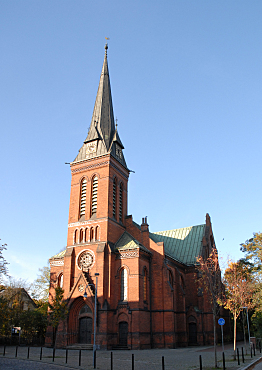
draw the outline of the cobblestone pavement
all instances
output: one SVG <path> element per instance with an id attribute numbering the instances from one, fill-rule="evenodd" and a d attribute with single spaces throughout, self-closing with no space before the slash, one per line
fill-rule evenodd
<path id="1" fill-rule="evenodd" d="M 214 368 L 214 358 L 213 347 L 195 347 L 191 348 L 163 349 L 146 350 L 112 351 L 113 355 L 113 370 L 132 370 L 132 354 L 134 354 L 134 365 L 135 370 L 162 370 L 162 356 L 164 356 L 165 370 L 197 370 L 200 368 L 199 363 L 199 355 L 202 358 L 203 370 L 210 370 Z M 68 361 L 66 365 L 65 357 L 66 351 L 58 348 L 55 352 L 55 358 L 53 363 L 53 350 L 50 348 L 43 348 L 42 359 L 40 362 L 40 348 L 36 347 L 31 347 L 29 353 L 29 360 L 27 360 L 28 352 L 28 347 L 17 347 L 17 358 L 15 358 L 16 352 L 16 347 L 6 347 L 5 356 L 3 356 L 4 348 L 0 346 L 0 369 L 31 370 L 31 369 L 42 370 L 55 370 L 73 368 L 89 370 L 93 369 L 93 362 L 92 351 L 81 350 L 81 366 L 79 366 L 79 350 L 68 350 Z M 226 368 L 230 370 L 243 369 L 252 362 L 259 359 L 262 354 L 258 353 L 251 360 L 250 355 L 245 356 L 245 364 L 241 360 L 241 365 L 237 365 L 237 361 L 233 361 L 233 350 L 231 345 L 225 345 Z M 97 353 L 97 364 L 96 368 L 99 370 L 111 370 L 111 352 L 99 350 Z M 223 369 L 222 362 L 222 351 L 220 346 L 217 355 L 219 367 Z M 240 354 L 242 344 L 239 342 Z M 262 370 L 262 367 L 254 369 Z"/>

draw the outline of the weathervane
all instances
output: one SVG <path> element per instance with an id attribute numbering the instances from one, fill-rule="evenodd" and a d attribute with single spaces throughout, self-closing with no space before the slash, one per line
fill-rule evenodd
<path id="1" fill-rule="evenodd" d="M 105 52 L 107 55 L 108 43 L 109 42 L 106 42 L 105 48 Z M 107 37 L 106 37 L 105 38 L 107 41 L 111 39 Z"/>
<path id="2" fill-rule="evenodd" d="M 117 132 L 118 122 L 117 124 L 118 120 L 117 117 L 115 121 L 116 123 L 116 130 Z"/>

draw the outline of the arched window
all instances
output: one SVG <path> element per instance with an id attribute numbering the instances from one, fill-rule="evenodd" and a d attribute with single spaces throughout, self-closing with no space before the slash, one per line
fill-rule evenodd
<path id="1" fill-rule="evenodd" d="M 86 199 L 86 192 L 87 180 L 84 178 L 81 183 L 81 189 L 80 206 L 80 218 L 85 215 Z"/>
<path id="2" fill-rule="evenodd" d="M 147 272 L 146 268 L 144 268 L 143 273 L 143 300 L 146 301 L 147 301 Z"/>
<path id="3" fill-rule="evenodd" d="M 87 305 L 85 304 L 80 310 L 79 315 L 85 314 L 87 313 L 91 313 L 92 315 L 92 311 L 91 308 Z"/>
<path id="4" fill-rule="evenodd" d="M 83 243 L 84 239 L 83 240 L 84 236 L 84 232 L 82 228 L 80 231 L 79 242 L 82 243 Z"/>
<path id="5" fill-rule="evenodd" d="M 88 242 L 88 228 L 86 228 L 85 231 L 85 242 Z"/>
<path id="6" fill-rule="evenodd" d="M 117 180 L 118 179 L 114 178 L 113 187 L 113 217 L 116 218 L 116 201 L 117 185 Z"/>
<path id="7" fill-rule="evenodd" d="M 58 287 L 63 288 L 63 273 L 61 273 L 58 277 L 58 284 L 57 282 Z"/>
<path id="8" fill-rule="evenodd" d="M 122 216 L 123 198 L 122 200 L 123 194 L 123 186 L 121 182 L 119 190 L 119 221 L 122 222 Z"/>
<path id="9" fill-rule="evenodd" d="M 93 179 L 92 184 L 92 192 L 91 209 L 91 215 L 92 215 L 96 214 L 97 210 L 97 200 L 98 184 L 98 178 L 96 175 Z"/>
<path id="10" fill-rule="evenodd" d="M 122 269 L 121 274 L 121 300 L 123 301 L 127 301 L 127 271 L 124 267 L 124 269 Z"/>
<path id="11" fill-rule="evenodd" d="M 169 271 L 169 282 L 172 287 L 173 287 L 173 276 L 171 271 L 169 269 L 168 273 Z"/>
<path id="12" fill-rule="evenodd" d="M 96 226 L 95 231 L 95 240 L 99 240 L 99 226 Z"/>
<path id="13" fill-rule="evenodd" d="M 76 228 L 74 235 L 74 244 L 77 244 L 78 240 L 78 231 Z"/>
<path id="14" fill-rule="evenodd" d="M 93 227 L 91 227 L 90 232 L 90 241 L 93 241 L 94 237 L 94 231 Z"/>

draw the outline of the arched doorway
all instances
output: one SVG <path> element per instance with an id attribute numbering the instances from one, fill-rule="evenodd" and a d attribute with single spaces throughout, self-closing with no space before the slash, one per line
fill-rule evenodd
<path id="1" fill-rule="evenodd" d="M 93 321 L 91 317 L 81 317 L 79 320 L 79 343 L 84 344 L 91 344 L 92 332 L 93 325 Z"/>
<path id="2" fill-rule="evenodd" d="M 189 324 L 189 345 L 196 345 L 197 343 L 197 327 L 196 323 L 192 322 L 190 323 Z"/>
<path id="3" fill-rule="evenodd" d="M 120 322 L 119 323 L 119 345 L 122 346 L 127 346 L 128 332 L 128 323 L 124 321 Z"/>

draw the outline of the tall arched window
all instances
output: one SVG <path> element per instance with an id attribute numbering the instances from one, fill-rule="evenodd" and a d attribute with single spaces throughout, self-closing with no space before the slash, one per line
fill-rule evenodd
<path id="1" fill-rule="evenodd" d="M 96 214 L 97 210 L 97 200 L 98 184 L 98 178 L 96 175 L 93 179 L 92 184 L 92 193 L 91 210 L 91 215 L 92 215 Z"/>
<path id="2" fill-rule="evenodd" d="M 113 187 L 113 217 L 116 218 L 116 198 L 117 186 L 117 182 L 116 178 L 114 178 Z"/>
<path id="3" fill-rule="evenodd" d="M 127 301 L 127 271 L 124 267 L 124 269 L 122 269 L 121 274 L 121 300 L 123 301 Z"/>
<path id="4" fill-rule="evenodd" d="M 74 244 L 77 244 L 78 240 L 78 231 L 76 228 L 74 235 Z"/>
<path id="5" fill-rule="evenodd" d="M 85 215 L 86 199 L 86 192 L 87 180 L 84 178 L 81 183 L 81 189 L 80 206 L 80 218 Z"/>
<path id="6" fill-rule="evenodd" d="M 143 300 L 146 301 L 147 301 L 147 272 L 146 268 L 144 268 L 143 273 Z"/>
<path id="7" fill-rule="evenodd" d="M 95 231 L 95 240 L 99 240 L 99 226 L 96 226 Z"/>
<path id="8" fill-rule="evenodd" d="M 85 231 L 85 242 L 88 242 L 88 228 L 86 228 Z"/>
<path id="9" fill-rule="evenodd" d="M 84 239 L 84 232 L 82 228 L 80 231 L 79 242 L 82 243 L 83 243 Z"/>
<path id="10" fill-rule="evenodd" d="M 90 241 L 93 241 L 94 237 L 94 230 L 92 226 L 90 229 Z"/>
<path id="11" fill-rule="evenodd" d="M 122 222 L 122 218 L 123 204 L 123 198 L 122 200 L 123 194 L 123 186 L 121 182 L 119 190 L 119 221 Z"/>
<path id="12" fill-rule="evenodd" d="M 63 288 L 63 273 L 61 273 L 58 278 L 58 284 L 57 282 L 58 287 Z"/>

